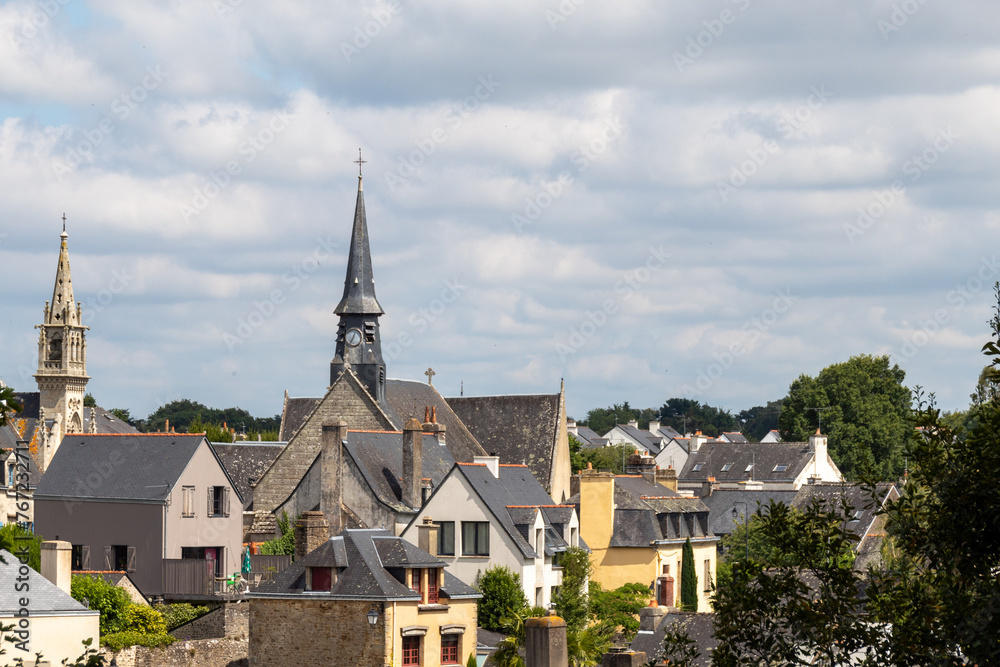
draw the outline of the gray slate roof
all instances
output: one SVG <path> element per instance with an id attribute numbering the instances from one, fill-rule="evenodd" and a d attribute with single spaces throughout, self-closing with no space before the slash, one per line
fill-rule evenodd
<path id="1" fill-rule="evenodd" d="M 499 457 L 502 463 L 527 465 L 537 480 L 547 487 L 551 478 L 553 460 L 560 427 L 560 394 L 546 394 L 542 395 L 515 395 L 447 398 L 448 403 L 486 452 Z"/>
<path id="2" fill-rule="evenodd" d="M 401 502 L 402 453 L 402 432 L 347 431 L 346 448 L 380 501 L 397 511 L 414 511 Z M 421 477 L 430 479 L 435 489 L 439 486 L 455 462 L 448 447 L 440 445 L 433 435 L 424 435 L 422 444 Z"/>
<path id="3" fill-rule="evenodd" d="M 146 501 L 163 501 L 178 480 L 197 449 L 206 440 L 204 435 L 176 434 L 99 435 L 74 434 L 65 436 L 36 490 L 35 498 L 79 498 Z"/>
<path id="4" fill-rule="evenodd" d="M 656 455 L 660 450 L 660 446 L 661 438 L 649 432 L 627 424 L 619 424 L 615 427 L 623 432 L 635 441 L 641 443 L 649 450 L 651 454 Z M 609 434 L 605 434 L 606 438 L 610 434 L 609 430 Z"/>
<path id="5" fill-rule="evenodd" d="M 29 574 L 30 598 L 30 614 L 89 616 L 99 615 L 99 611 L 91 611 L 75 600 L 36 571 L 31 570 Z M 13 584 L 18 576 L 18 570 L 21 564 L 17 557 L 5 550 L 0 550 L 0 555 L 4 562 L 0 564 L 0 580 L 5 584 L 0 586 L 0 615 L 8 616 L 20 609 L 19 599 L 26 595 L 22 592 L 17 592 Z"/>
<path id="6" fill-rule="evenodd" d="M 690 454 L 684 467 L 678 475 L 678 480 L 686 482 L 699 482 L 714 476 L 718 482 L 737 482 L 749 479 L 750 475 L 745 470 L 753 462 L 753 479 L 764 482 L 773 481 L 792 481 L 803 471 L 812 459 L 813 453 L 809 442 L 787 443 L 730 443 L 711 441 L 702 445 L 697 452 Z M 782 473 L 774 469 L 779 465 L 788 466 Z M 722 470 L 727 464 L 731 464 L 728 470 Z M 693 470 L 700 463 L 701 470 Z"/>
<path id="7" fill-rule="evenodd" d="M 338 572 L 337 582 L 328 596 L 309 592 L 309 598 L 355 599 L 397 601 L 420 601 L 420 595 L 409 588 L 387 568 L 397 571 L 407 567 L 444 567 L 444 562 L 382 529 L 349 529 L 332 538 L 270 581 L 261 585 L 256 593 L 249 594 L 248 597 L 290 596 L 303 593 L 305 585 L 305 567 L 310 566 L 345 568 Z M 476 590 L 459 580 L 446 571 L 444 585 L 441 589 L 443 595 L 456 599 L 481 597 Z M 382 561 L 383 556 L 389 559 L 388 563 Z"/>
<path id="8" fill-rule="evenodd" d="M 709 667 L 712 662 L 712 653 L 718 644 L 714 634 L 714 613 L 704 613 L 682 612 L 671 608 L 654 631 L 639 631 L 629 647 L 634 651 L 645 652 L 648 661 L 659 664 L 663 653 L 663 641 L 667 628 L 678 623 L 693 641 L 700 655 L 691 664 L 696 667 Z"/>
<path id="9" fill-rule="evenodd" d="M 244 500 L 244 510 L 252 504 L 253 490 L 252 484 L 258 480 L 284 448 L 287 443 L 281 442 L 252 442 L 248 441 L 233 443 L 211 443 L 212 447 Z"/>
<path id="10" fill-rule="evenodd" d="M 771 500 L 791 505 L 798 492 L 789 490 L 777 491 L 764 490 L 756 491 L 738 490 L 714 490 L 710 496 L 701 499 L 710 511 L 710 526 L 713 533 L 717 535 L 727 535 L 733 533 L 737 525 L 742 525 L 744 521 L 744 514 L 751 516 L 757 511 L 758 507 L 766 507 Z M 732 511 L 735 508 L 739 514 L 734 521 Z"/>

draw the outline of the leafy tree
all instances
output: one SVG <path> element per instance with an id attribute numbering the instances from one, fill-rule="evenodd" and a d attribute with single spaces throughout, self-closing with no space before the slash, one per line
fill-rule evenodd
<path id="1" fill-rule="evenodd" d="M 497 667 L 525 667 L 524 651 L 525 637 L 525 624 L 528 618 L 545 616 L 547 612 L 543 607 L 528 607 L 526 603 L 524 607 L 514 610 L 508 615 L 501 618 L 499 622 L 499 631 L 507 635 L 498 644 L 495 651 L 491 657 L 492 663 Z M 482 621 L 480 616 L 479 625 L 484 628 Z"/>
<path id="2" fill-rule="evenodd" d="M 102 644 L 116 649 L 132 645 L 156 646 L 172 643 L 175 639 L 167 634 L 167 623 L 161 614 L 150 606 L 135 604 L 124 590 L 101 579 L 78 575 L 71 578 L 71 594 L 73 598 L 95 610 L 100 612 L 100 631 Z"/>
<path id="3" fill-rule="evenodd" d="M 651 409 L 633 409 L 626 400 L 620 404 L 614 404 L 607 408 L 596 408 L 589 411 L 586 419 L 580 423 L 600 434 L 604 434 L 618 424 L 624 424 L 632 420 L 636 420 L 641 428 L 648 428 L 648 422 L 652 419 L 656 419 L 656 412 Z"/>
<path id="4" fill-rule="evenodd" d="M 283 511 L 281 517 L 277 520 L 280 536 L 272 540 L 267 541 L 261 544 L 260 551 L 262 555 L 294 555 L 295 549 L 294 527 L 288 517 L 287 512 Z"/>
<path id="5" fill-rule="evenodd" d="M 246 432 L 251 439 L 255 439 L 257 434 L 267 434 L 275 440 L 280 426 L 280 415 L 266 418 L 255 418 L 247 411 L 237 407 L 222 409 L 210 408 L 198 402 L 187 399 L 180 399 L 160 407 L 145 420 L 143 427 L 148 431 L 162 431 L 168 418 L 172 427 L 179 432 L 191 432 L 189 429 L 197 417 L 202 423 L 236 429 L 240 432 Z M 195 432 L 204 432 L 203 428 Z"/>
<path id="6" fill-rule="evenodd" d="M 902 383 L 906 373 L 896 365 L 891 365 L 888 356 L 859 355 L 825 368 L 814 378 L 803 375 L 793 381 L 784 400 L 779 422 L 782 438 L 788 441 L 805 441 L 819 427 L 818 411 L 812 408 L 824 408 L 821 419 L 823 431 L 828 434 L 829 452 L 847 479 L 856 479 L 868 469 L 881 479 L 897 479 L 903 472 L 903 446 L 912 428 L 910 420 L 911 392 Z"/>
<path id="7" fill-rule="evenodd" d="M 696 642 L 692 640 L 680 624 L 674 623 L 665 628 L 662 659 L 671 667 L 693 667 L 698 664 L 698 659 L 701 655 L 697 648 Z"/>
<path id="8" fill-rule="evenodd" d="M 691 399 L 681 398 L 669 398 L 659 410 L 659 418 L 662 424 L 667 425 L 683 433 L 685 428 L 689 432 L 700 431 L 707 436 L 714 437 L 725 431 L 731 432 L 739 430 L 739 425 L 735 418 L 726 410 L 710 406 Z"/>
<path id="9" fill-rule="evenodd" d="M 568 437 L 569 441 L 570 458 L 571 472 L 574 473 L 586 468 L 586 460 L 582 454 L 583 448 L 583 442 L 570 433 Z"/>
<path id="10" fill-rule="evenodd" d="M 579 630 L 586 626 L 590 615 L 589 608 L 587 585 L 592 569 L 589 554 L 580 547 L 570 547 L 563 554 L 561 561 L 563 574 L 562 584 L 552 599 L 557 615 L 566 621 L 568 630 Z"/>
<path id="11" fill-rule="evenodd" d="M 480 626 L 490 630 L 499 631 L 503 628 L 502 619 L 515 615 L 529 605 L 523 591 L 519 575 L 506 566 L 496 565 L 487 568 L 485 572 L 477 576 L 476 587 L 482 595 L 477 604 L 477 617 Z"/>
<path id="12" fill-rule="evenodd" d="M 6 524 L 0 527 L 0 549 L 4 549 L 20 559 L 27 552 L 27 565 L 37 572 L 41 571 L 40 557 L 42 537 L 15 522 Z"/>
<path id="13" fill-rule="evenodd" d="M 133 423 L 128 409 L 117 408 L 113 408 L 108 411 L 120 420 L 126 423 L 131 424 Z"/>
<path id="14" fill-rule="evenodd" d="M 693 547 L 689 538 L 687 538 L 683 547 L 682 553 L 681 589 L 680 593 L 682 610 L 694 612 L 698 611 L 698 588 L 697 584 L 698 578 L 695 569 L 695 565 Z"/>
<path id="15" fill-rule="evenodd" d="M 767 402 L 766 406 L 757 406 L 742 410 L 736 416 L 737 420 L 742 426 L 742 432 L 747 439 L 752 442 L 758 442 L 766 436 L 769 431 L 779 429 L 779 418 L 782 406 L 782 400 Z"/>
<path id="16" fill-rule="evenodd" d="M 612 590 L 604 590 L 598 582 L 589 582 L 588 597 L 591 615 L 597 623 L 606 629 L 606 634 L 619 633 L 623 642 L 630 643 L 639 629 L 638 613 L 647 605 L 650 594 L 648 586 L 640 583 L 629 583 Z"/>
<path id="17" fill-rule="evenodd" d="M 609 471 L 615 474 L 621 474 L 625 471 L 623 465 L 627 467 L 628 457 L 634 453 L 635 449 L 630 445 L 610 445 L 605 447 L 589 448 L 579 450 L 577 458 L 580 467 L 577 469 L 585 469 L 589 462 L 595 470 Z"/>
<path id="18" fill-rule="evenodd" d="M 84 398 L 84 407 L 97 407 L 96 399 L 94 397 L 91 393 L 87 392 Z"/>
<path id="19" fill-rule="evenodd" d="M 18 399 L 13 389 L 0 383 L 0 427 L 6 425 L 9 414 L 15 414 L 19 412 L 23 409 L 23 405 Z"/>
<path id="20" fill-rule="evenodd" d="M 171 604 L 160 604 L 155 607 L 157 611 L 161 614 L 166 624 L 168 632 L 205 614 L 211 611 L 207 606 L 197 606 L 187 603 L 175 603 Z"/>

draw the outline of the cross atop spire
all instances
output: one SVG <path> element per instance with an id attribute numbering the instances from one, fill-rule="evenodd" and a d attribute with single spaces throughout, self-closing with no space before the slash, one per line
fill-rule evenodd
<path id="1" fill-rule="evenodd" d="M 359 165 L 359 180 L 362 176 L 362 165 L 368 162 L 362 158 L 362 150 L 359 146 L 359 158 L 355 163 Z"/>
<path id="2" fill-rule="evenodd" d="M 66 215 L 64 211 L 62 218 L 63 223 L 63 227 L 62 232 L 66 234 Z"/>

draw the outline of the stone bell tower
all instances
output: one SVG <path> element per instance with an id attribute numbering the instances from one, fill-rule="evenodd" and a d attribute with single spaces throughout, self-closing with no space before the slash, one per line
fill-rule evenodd
<path id="1" fill-rule="evenodd" d="M 43 322 L 35 327 L 40 330 L 38 369 L 35 377 L 40 394 L 39 428 L 41 436 L 39 450 L 40 468 L 45 471 L 64 434 L 84 432 L 84 394 L 89 377 L 86 372 L 86 327 L 81 323 L 82 313 L 81 305 L 74 300 L 64 216 L 60 251 L 52 301 L 45 303 Z"/>

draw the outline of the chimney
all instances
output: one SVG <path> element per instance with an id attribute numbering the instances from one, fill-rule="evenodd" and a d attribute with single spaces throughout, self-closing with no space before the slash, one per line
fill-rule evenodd
<path id="1" fill-rule="evenodd" d="M 423 432 L 435 436 L 439 445 L 445 445 L 446 435 L 446 425 L 436 422 L 436 407 L 425 408 L 425 421 L 421 426 Z"/>
<path id="2" fill-rule="evenodd" d="M 678 488 L 676 471 L 670 466 L 665 470 L 656 470 L 656 482 L 677 493 Z"/>
<path id="3" fill-rule="evenodd" d="M 651 420 L 649 423 L 648 431 L 653 434 L 659 436 L 660 421 Z"/>
<path id="4" fill-rule="evenodd" d="M 632 427 L 634 428 L 638 428 L 638 422 L 635 420 L 629 420 L 627 424 L 627 425 Z"/>
<path id="5" fill-rule="evenodd" d="M 330 525 L 326 520 L 323 512 L 311 511 L 302 512 L 301 517 L 296 521 L 294 530 L 295 544 L 295 560 L 299 560 L 323 544 L 329 537 Z"/>
<path id="6" fill-rule="evenodd" d="M 434 522 L 432 518 L 428 516 L 424 516 L 421 524 L 418 525 L 418 547 L 434 556 L 437 556 L 438 536 L 438 527 Z"/>
<path id="7" fill-rule="evenodd" d="M 689 454 L 695 454 L 700 448 L 708 439 L 704 436 L 703 436 L 701 431 L 696 431 L 695 434 L 690 436 L 689 447 Z"/>
<path id="8" fill-rule="evenodd" d="M 705 481 L 702 483 L 702 487 L 700 497 L 705 498 L 711 496 L 714 490 L 718 488 L 715 477 L 707 477 Z"/>
<path id="9" fill-rule="evenodd" d="M 69 595 L 71 590 L 72 544 L 66 541 L 46 541 L 41 544 L 41 574 L 52 583 Z"/>
<path id="10" fill-rule="evenodd" d="M 423 430 L 421 425 L 416 419 L 411 418 L 403 425 L 402 444 L 402 463 L 401 502 L 412 508 L 419 508 L 422 504 L 421 484 L 422 478 L 422 458 Z"/>
<path id="11" fill-rule="evenodd" d="M 815 454 L 815 460 L 817 465 L 825 465 L 828 457 L 828 441 L 827 436 L 820 433 L 818 428 L 816 433 L 809 438 L 810 448 Z"/>
<path id="12" fill-rule="evenodd" d="M 165 419 L 164 432 L 166 433 L 170 433 L 170 424 L 169 419 Z"/>
<path id="13" fill-rule="evenodd" d="M 336 422 L 324 422 L 322 426 L 321 447 L 321 464 L 322 478 L 320 510 L 329 521 L 330 533 L 324 538 L 339 534 L 343 528 L 341 517 L 342 513 L 342 492 L 343 443 L 347 436 L 347 424 L 343 421 Z"/>
<path id="14" fill-rule="evenodd" d="M 578 436 L 578 426 L 575 420 L 567 418 L 567 430 L 570 435 Z"/>
<path id="15" fill-rule="evenodd" d="M 655 600 L 650 600 L 650 604 L 639 612 L 640 626 L 639 630 L 651 632 L 655 630 L 666 614 L 666 609 L 658 606 Z"/>
<path id="16" fill-rule="evenodd" d="M 474 456 L 474 463 L 481 464 L 485 464 L 493 475 L 497 478 L 499 478 L 499 457 L 495 456 Z"/>

